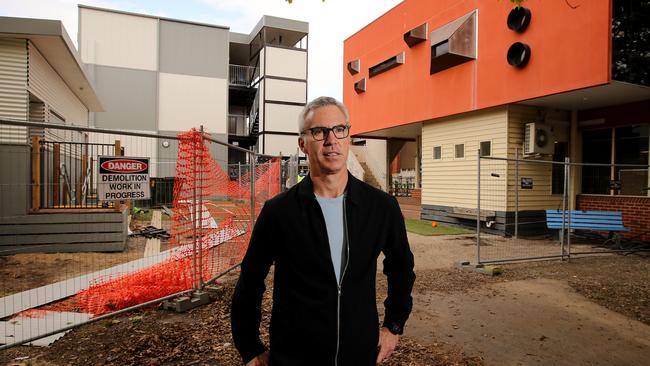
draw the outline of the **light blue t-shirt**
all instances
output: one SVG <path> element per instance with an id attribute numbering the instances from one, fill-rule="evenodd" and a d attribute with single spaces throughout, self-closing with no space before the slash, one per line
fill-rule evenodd
<path id="1" fill-rule="evenodd" d="M 331 257 L 333 266 L 337 280 L 340 284 L 341 279 L 341 275 L 344 258 L 345 238 L 344 232 L 345 228 L 344 211 L 344 195 L 334 198 L 326 198 L 315 195 L 320 206 L 325 220 L 330 249 Z"/>

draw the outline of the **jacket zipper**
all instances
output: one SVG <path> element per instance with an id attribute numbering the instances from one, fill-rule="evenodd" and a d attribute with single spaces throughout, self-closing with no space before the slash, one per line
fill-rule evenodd
<path id="1" fill-rule="evenodd" d="M 346 251 L 346 259 L 344 267 L 340 279 L 337 284 L 338 293 L 337 300 L 337 343 L 334 364 L 336 366 L 338 366 L 338 358 L 340 347 L 340 330 L 341 322 L 340 318 L 341 298 L 341 290 L 343 279 L 347 269 L 349 261 L 349 237 L 347 219 L 347 209 L 345 195 L 343 201 L 343 205 L 344 213 L 343 217 L 344 221 L 344 228 Z"/>

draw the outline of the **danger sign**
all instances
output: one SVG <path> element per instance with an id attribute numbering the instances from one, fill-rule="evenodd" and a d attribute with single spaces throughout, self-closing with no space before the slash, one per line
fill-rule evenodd
<path id="1" fill-rule="evenodd" d="M 149 169 L 149 158 L 141 158 L 117 156 L 98 156 L 99 167 L 98 186 L 98 200 L 115 200 L 146 199 L 150 198 Z"/>

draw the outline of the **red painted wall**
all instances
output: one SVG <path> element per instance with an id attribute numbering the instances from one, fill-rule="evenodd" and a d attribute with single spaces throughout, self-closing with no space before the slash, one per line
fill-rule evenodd
<path id="1" fill-rule="evenodd" d="M 344 102 L 350 109 L 353 135 L 523 100 L 608 83 L 610 79 L 610 44 L 611 0 L 573 0 L 569 1 L 527 0 L 524 5 L 532 11 L 532 20 L 527 30 L 522 35 L 507 29 L 506 20 L 512 5 L 508 0 L 406 0 L 344 41 L 344 77 L 343 88 Z M 403 41 L 403 33 L 426 22 L 431 31 L 469 13 L 478 8 L 478 59 L 429 75 L 430 55 L 430 40 L 425 41 L 411 48 Z M 532 55 L 527 67 L 518 70 L 507 63 L 506 54 L 510 45 L 518 40 L 531 46 Z M 405 63 L 370 79 L 367 68 L 405 50 Z M 361 72 L 355 75 L 349 73 L 346 66 L 348 61 L 361 59 Z M 354 82 L 367 77 L 367 92 L 358 94 L 353 90 Z"/>
<path id="2" fill-rule="evenodd" d="M 623 213 L 624 226 L 631 231 L 622 233 L 622 236 L 629 237 L 645 234 L 650 238 L 650 197 L 613 196 L 581 195 L 577 195 L 577 209 L 582 210 L 605 211 L 615 211 Z"/>

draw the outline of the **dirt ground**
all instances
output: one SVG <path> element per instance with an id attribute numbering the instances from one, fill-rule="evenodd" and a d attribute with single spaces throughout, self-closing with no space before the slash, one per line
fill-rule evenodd
<path id="1" fill-rule="evenodd" d="M 114 253 L 99 253 L 95 252 L 79 253 L 35 253 L 6 256 L 0 256 L 0 297 L 61 281 L 138 259 L 143 257 L 145 246 L 146 238 L 139 236 L 133 236 L 128 238 L 126 251 Z M 133 219 L 130 228 L 134 230 L 143 228 L 149 225 L 148 221 Z M 169 232 L 170 221 L 163 215 L 163 228 Z M 161 240 L 161 251 L 169 249 L 169 240 Z"/>
<path id="2" fill-rule="evenodd" d="M 454 261 L 474 258 L 476 252 L 471 239 L 466 237 L 426 237 L 408 234 L 416 260 L 417 279 L 414 291 L 414 309 L 400 344 L 389 365 L 642 365 L 650 358 L 650 258 L 636 255 L 625 256 L 617 255 L 573 259 L 569 262 L 554 261 L 503 265 L 503 275 L 493 277 L 453 268 Z M 221 280 L 218 288 L 212 291 L 213 303 L 184 314 L 176 314 L 154 308 L 77 328 L 47 348 L 16 347 L 0 352 L 0 365 L 15 362 L 37 365 L 77 365 L 100 364 L 139 365 L 239 365 L 240 361 L 230 339 L 228 304 L 237 273 Z M 380 307 L 385 283 L 380 275 L 378 303 Z M 267 294 L 263 307 L 268 310 L 271 302 Z"/>

